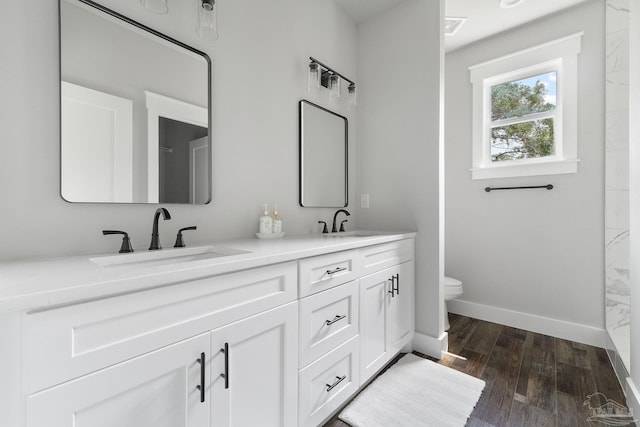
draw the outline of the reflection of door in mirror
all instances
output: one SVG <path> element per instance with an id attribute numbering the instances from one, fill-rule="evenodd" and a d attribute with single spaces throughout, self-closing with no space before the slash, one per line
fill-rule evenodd
<path id="1" fill-rule="evenodd" d="M 208 135 L 204 137 L 189 141 L 189 203 L 196 204 L 202 204 L 210 202 L 209 186 L 204 184 L 210 182 L 208 163 L 209 153 L 209 142 Z"/>
<path id="2" fill-rule="evenodd" d="M 204 188 L 209 181 L 208 168 L 209 153 L 208 148 L 208 109 L 182 101 L 145 90 L 147 111 L 148 137 L 148 202 L 155 203 L 208 203 L 210 199 L 208 185 Z M 190 182 L 195 176 L 189 168 L 193 166 L 192 156 L 197 153 L 201 158 L 194 164 L 201 167 L 197 177 L 207 177 L 203 184 L 195 187 L 203 194 L 196 198 L 190 190 Z M 200 138 L 206 138 L 207 146 L 191 150 L 189 142 Z M 202 171 L 205 161 L 207 166 L 206 170 Z"/>
<path id="3" fill-rule="evenodd" d="M 302 100 L 299 105 L 300 133 L 300 205 L 304 207 L 346 207 L 348 203 L 348 174 L 347 151 L 348 143 L 347 118 L 307 101 Z"/>
<path id="4" fill-rule="evenodd" d="M 158 195 L 160 203 L 208 203 L 208 186 L 194 186 L 195 177 L 205 178 L 203 182 L 208 182 L 208 176 L 204 177 L 208 172 L 207 164 L 208 154 L 208 128 L 178 121 L 163 117 L 159 117 L 159 140 L 157 145 L 159 149 L 159 160 L 158 177 L 153 177 L 154 181 L 159 182 L 159 191 Z M 193 194 L 199 189 L 198 195 Z"/>
<path id="5" fill-rule="evenodd" d="M 132 202 L 133 181 L 132 157 L 133 153 L 132 146 L 133 139 L 132 125 L 133 117 L 131 100 L 66 82 L 61 82 L 61 134 L 64 141 L 61 152 L 61 164 L 63 171 L 61 183 L 61 194 L 66 201 L 101 202 L 107 200 L 115 202 Z M 92 179 L 86 179 L 90 175 Z"/>

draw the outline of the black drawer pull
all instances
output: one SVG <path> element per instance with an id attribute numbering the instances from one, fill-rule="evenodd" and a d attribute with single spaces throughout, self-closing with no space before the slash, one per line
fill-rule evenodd
<path id="1" fill-rule="evenodd" d="M 201 384 L 196 387 L 200 392 L 200 403 L 205 402 L 205 354 L 206 353 L 202 352 L 200 358 L 196 361 L 201 364 L 200 369 L 200 383 Z"/>
<path id="2" fill-rule="evenodd" d="M 326 391 L 329 392 L 334 388 L 340 383 L 347 378 L 344 376 L 340 377 L 336 376 L 336 381 L 332 384 L 331 385 L 327 384 L 326 385 L 327 388 Z"/>
<path id="3" fill-rule="evenodd" d="M 398 296 L 399 294 L 399 282 L 400 284 L 399 277 L 399 273 L 395 275 L 395 284 L 396 282 L 395 292 Z"/>
<path id="4" fill-rule="evenodd" d="M 220 377 L 224 378 L 225 382 L 225 389 L 229 389 L 229 344 L 225 343 L 223 348 L 219 351 L 224 354 L 224 373 L 220 373 Z"/>
<path id="5" fill-rule="evenodd" d="M 339 267 L 333 270 L 327 270 L 326 273 L 327 275 L 331 275 L 339 272 L 347 270 L 347 268 L 345 267 Z"/>
<path id="6" fill-rule="evenodd" d="M 329 326 L 347 317 L 345 316 L 347 315 L 336 315 L 333 320 L 326 320 L 325 324 L 328 326 Z"/>

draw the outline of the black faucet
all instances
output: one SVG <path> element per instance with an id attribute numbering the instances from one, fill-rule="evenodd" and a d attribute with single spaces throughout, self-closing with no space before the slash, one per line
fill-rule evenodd
<path id="1" fill-rule="evenodd" d="M 332 227 L 332 233 L 338 232 L 336 221 L 338 214 L 342 212 L 346 214 L 348 216 L 350 216 L 350 214 L 347 210 L 343 209 L 339 209 L 334 215 Z"/>
<path id="2" fill-rule="evenodd" d="M 184 247 L 186 246 L 184 242 L 183 235 L 183 231 L 191 230 L 195 230 L 198 228 L 195 226 L 191 226 L 183 228 L 182 228 L 178 231 L 175 242 L 174 247 Z"/>
<path id="3" fill-rule="evenodd" d="M 149 250 L 154 250 L 163 249 L 160 245 L 159 238 L 158 226 L 158 222 L 160 214 L 162 214 L 164 220 L 168 220 L 171 219 L 170 213 L 167 209 L 163 208 L 159 208 L 155 211 L 153 223 L 151 244 L 150 245 Z"/>
<path id="4" fill-rule="evenodd" d="M 103 230 L 102 232 L 104 236 L 105 235 L 119 234 L 123 235 L 122 243 L 120 248 L 119 253 L 129 253 L 134 251 L 131 245 L 129 236 L 127 232 L 116 230 Z"/>

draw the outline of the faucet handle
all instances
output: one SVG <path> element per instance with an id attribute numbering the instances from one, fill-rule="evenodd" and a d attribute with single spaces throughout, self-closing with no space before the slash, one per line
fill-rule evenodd
<path id="1" fill-rule="evenodd" d="M 105 235 L 122 234 L 123 236 L 121 247 L 119 251 L 119 253 L 127 253 L 134 252 L 134 251 L 131 245 L 130 239 L 127 232 L 115 230 L 103 230 L 102 232 L 104 236 Z"/>
<path id="2" fill-rule="evenodd" d="M 174 246 L 175 247 L 184 247 L 186 246 L 184 242 L 182 232 L 184 231 L 191 230 L 195 230 L 198 228 L 195 226 L 190 226 L 183 228 L 179 229 Z"/>
<path id="3" fill-rule="evenodd" d="M 346 220 L 341 221 L 339 232 L 345 232 L 344 222 L 345 223 L 349 221 L 345 219 Z"/>
<path id="4" fill-rule="evenodd" d="M 324 224 L 322 233 L 324 234 L 328 234 L 328 232 L 327 223 L 324 221 L 318 221 L 319 224 Z"/>

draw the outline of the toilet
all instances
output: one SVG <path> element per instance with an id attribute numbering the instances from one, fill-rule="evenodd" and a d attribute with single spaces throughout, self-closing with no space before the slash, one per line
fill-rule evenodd
<path id="1" fill-rule="evenodd" d="M 463 292 L 462 282 L 456 279 L 449 277 L 445 276 L 443 284 L 444 290 L 444 298 L 445 302 L 444 307 L 444 331 L 448 330 L 450 326 L 448 316 L 448 309 L 446 303 L 447 301 L 455 299 L 461 296 Z"/>

